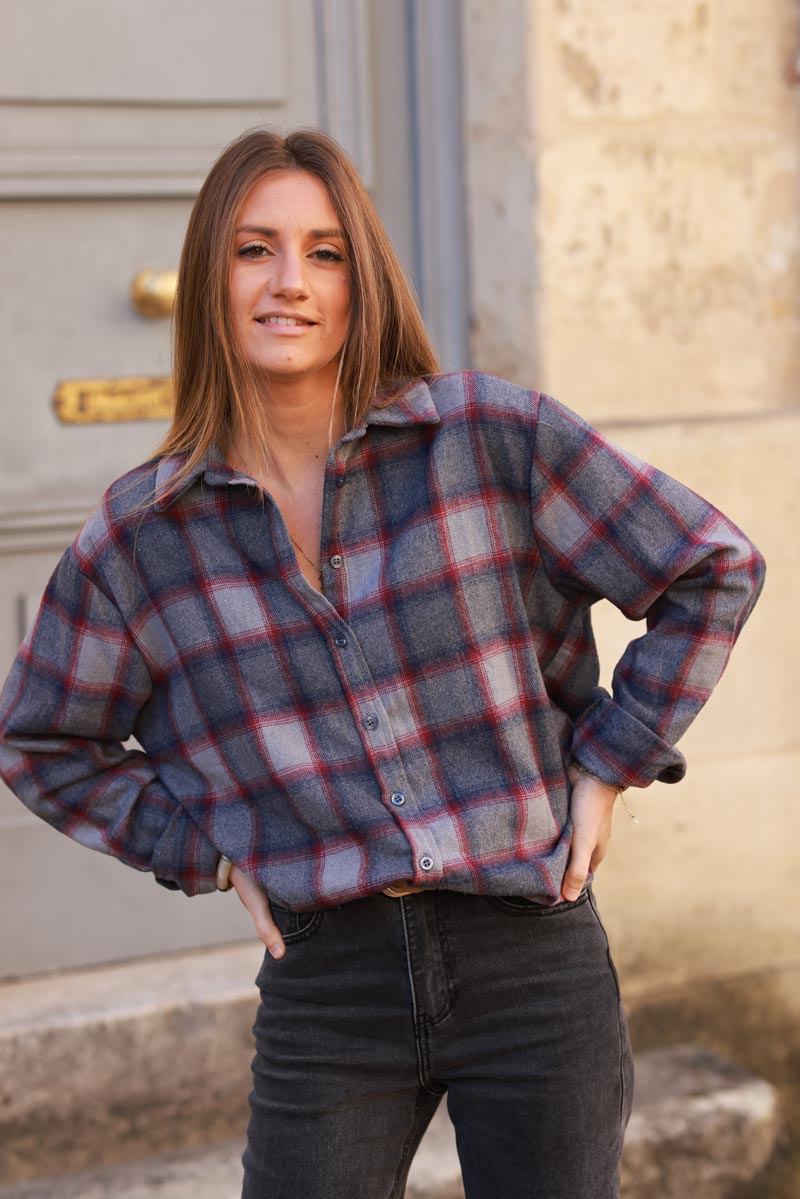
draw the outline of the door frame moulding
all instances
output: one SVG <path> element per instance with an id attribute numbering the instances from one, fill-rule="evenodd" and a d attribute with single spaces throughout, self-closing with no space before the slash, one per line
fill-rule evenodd
<path id="1" fill-rule="evenodd" d="M 52 501 L 38 506 L 32 505 L 29 499 L 24 501 L 24 506 L 12 507 L 10 499 L 4 500 L 0 509 L 0 556 L 45 552 L 60 552 L 73 540 L 87 516 L 97 504 L 97 496 L 83 500 L 75 496 L 63 501 L 55 496 Z"/>
<path id="2" fill-rule="evenodd" d="M 369 0 L 315 0 L 316 59 L 318 79 L 319 125 L 342 145 L 354 161 L 367 188 L 371 190 L 375 185 L 373 105 L 371 101 L 368 26 L 370 18 Z"/>
<path id="3" fill-rule="evenodd" d="M 466 369 L 470 364 L 469 341 L 469 301 L 470 293 L 463 133 L 462 22 L 465 16 L 459 0 L 406 0 L 412 157 L 415 180 L 415 267 L 419 295 L 445 371 Z"/>

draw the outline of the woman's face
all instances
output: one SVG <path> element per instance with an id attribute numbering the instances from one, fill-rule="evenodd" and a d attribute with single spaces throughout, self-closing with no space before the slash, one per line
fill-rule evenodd
<path id="1" fill-rule="evenodd" d="M 338 368 L 337 358 L 348 329 L 350 302 L 350 275 L 343 232 L 325 185 L 315 176 L 299 169 L 266 174 L 252 186 L 238 215 L 230 277 L 230 307 L 240 346 L 248 361 L 273 384 L 303 381 L 314 377 L 330 395 Z"/>

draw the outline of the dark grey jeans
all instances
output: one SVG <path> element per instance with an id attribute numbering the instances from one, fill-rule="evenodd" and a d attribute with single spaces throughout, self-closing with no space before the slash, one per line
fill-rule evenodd
<path id="1" fill-rule="evenodd" d="M 378 895 L 322 911 L 300 914 L 273 908 L 288 950 L 277 962 L 267 952 L 256 982 L 262 995 L 254 1030 L 256 1040 L 243 1199 L 401 1199 L 413 1154 L 444 1093 L 455 1130 L 467 1199 L 616 1199 L 622 1143 L 632 1098 L 632 1058 L 616 974 L 591 890 L 574 902 L 545 908 L 517 898 L 484 897 L 444 891 L 429 891 L 397 899 Z"/>

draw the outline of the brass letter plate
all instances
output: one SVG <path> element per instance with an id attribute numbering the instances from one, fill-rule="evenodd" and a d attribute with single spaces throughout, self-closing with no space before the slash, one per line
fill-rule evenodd
<path id="1" fill-rule="evenodd" d="M 52 399 L 59 421 L 69 424 L 86 424 L 119 421 L 140 421 L 172 418 L 174 399 L 170 377 L 131 377 L 133 378 L 68 380 L 59 384 Z"/>

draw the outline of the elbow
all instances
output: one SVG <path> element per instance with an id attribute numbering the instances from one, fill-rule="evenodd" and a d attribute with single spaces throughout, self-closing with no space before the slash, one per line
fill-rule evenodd
<path id="1" fill-rule="evenodd" d="M 21 756 L 12 739 L 7 727 L 0 721 L 0 780 L 13 791 L 15 778 L 19 770 Z"/>
<path id="2" fill-rule="evenodd" d="M 748 594 L 747 611 L 751 610 L 760 595 L 764 585 L 766 573 L 766 561 L 763 555 L 753 543 L 748 541 L 747 546 L 748 551 L 744 559 L 737 564 L 746 576 L 746 581 Z"/>
<path id="3" fill-rule="evenodd" d="M 738 633 L 750 615 L 763 589 L 766 573 L 766 560 L 757 547 L 746 538 L 744 546 L 737 544 L 735 558 L 730 567 L 732 588 L 739 594 L 739 609 L 736 632 Z"/>
<path id="4" fill-rule="evenodd" d="M 753 587 L 756 599 L 763 588 L 766 574 L 766 560 L 759 550 L 753 544 L 752 548 L 753 562 L 752 571 Z"/>

